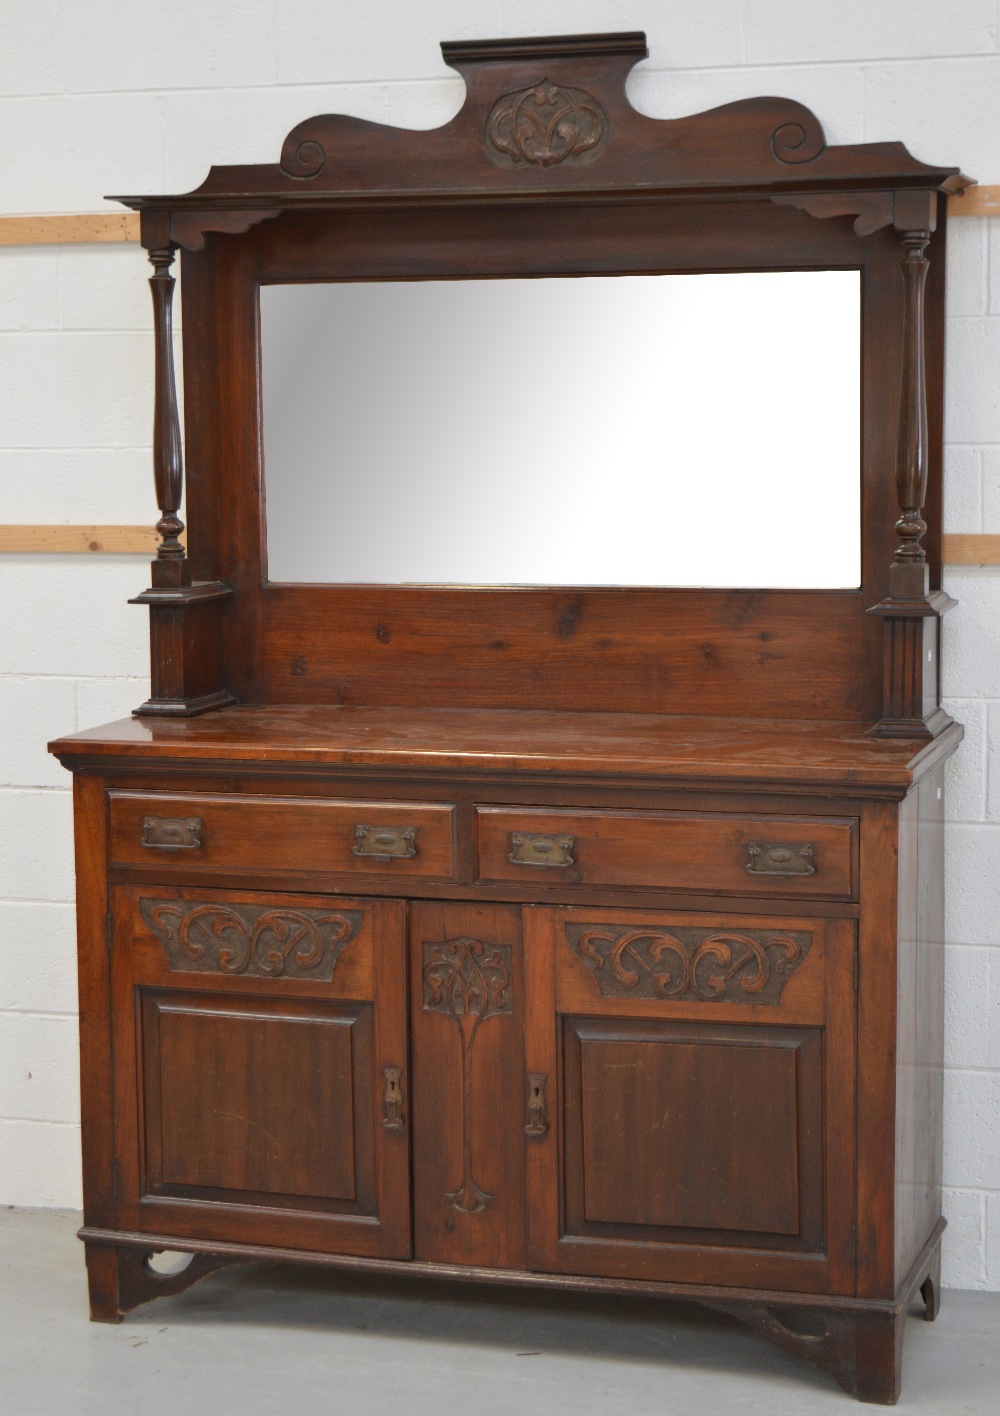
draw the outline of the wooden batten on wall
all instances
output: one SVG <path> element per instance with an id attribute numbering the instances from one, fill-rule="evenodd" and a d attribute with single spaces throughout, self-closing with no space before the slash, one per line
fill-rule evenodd
<path id="1" fill-rule="evenodd" d="M 114 242 L 126 243 L 139 241 L 139 217 L 134 214 L 109 211 L 105 213 L 27 215 L 19 216 L 0 216 L 0 245 L 85 244 Z"/>
<path id="2" fill-rule="evenodd" d="M 76 553 L 119 553 L 148 555 L 155 551 L 157 538 L 152 526 L 106 525 L 13 524 L 0 526 L 0 553 L 16 554 L 35 553 L 55 554 Z"/>
<path id="3" fill-rule="evenodd" d="M 97 554 L 149 554 L 156 550 L 157 538 L 152 527 L 120 525 L 87 526 L 54 524 L 48 525 L 0 524 L 0 553 L 15 554 L 37 553 L 52 554 L 80 553 Z M 943 536 L 944 562 L 949 565 L 1000 565 L 1000 534 L 978 534 L 954 533 Z"/>

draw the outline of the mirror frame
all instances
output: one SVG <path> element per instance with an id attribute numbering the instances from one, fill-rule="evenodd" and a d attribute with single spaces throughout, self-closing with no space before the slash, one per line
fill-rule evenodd
<path id="1" fill-rule="evenodd" d="M 640 712 L 849 721 L 889 734 L 933 736 L 944 727 L 937 672 L 920 668 L 947 603 L 940 590 L 945 202 L 938 197 L 968 185 L 956 170 L 919 164 L 899 143 L 829 147 L 814 115 L 793 101 L 758 97 L 676 121 L 647 119 L 624 96 L 627 73 L 646 52 L 644 35 L 628 34 L 443 45 L 445 59 L 466 79 L 466 102 L 453 120 L 430 133 L 401 130 L 337 115 L 308 120 L 289 134 L 278 165 L 213 168 L 202 188 L 185 196 L 118 198 L 142 213 L 142 239 L 153 263 L 158 357 L 155 456 L 161 537 L 151 588 L 137 599 L 151 610 L 153 692 L 140 712 L 184 716 L 235 701 L 265 704 L 348 703 Z M 857 268 L 862 274 L 862 584 L 859 591 L 269 585 L 264 578 L 259 302 L 261 284 L 348 279 L 814 269 Z M 182 249 L 189 550 L 178 539 L 181 474 L 169 331 L 171 260 Z M 488 337 L 476 345 L 485 377 L 491 377 Z M 497 389 L 515 410 L 518 390 Z"/>

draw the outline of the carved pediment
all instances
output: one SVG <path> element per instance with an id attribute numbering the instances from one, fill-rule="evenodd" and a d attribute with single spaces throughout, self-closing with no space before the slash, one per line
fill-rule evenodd
<path id="1" fill-rule="evenodd" d="M 444 59 L 466 80 L 465 102 L 452 120 L 432 132 L 401 129 L 343 115 L 319 115 L 297 125 L 285 140 L 278 165 L 214 167 L 198 191 L 179 197 L 119 197 L 125 204 L 151 213 L 169 208 L 174 242 L 195 245 L 201 231 L 245 229 L 252 209 L 317 209 L 343 201 L 502 199 L 546 193 L 614 194 L 616 199 L 640 200 L 651 194 L 831 188 L 883 189 L 899 185 L 956 191 L 966 184 L 955 169 L 930 167 L 913 159 L 901 143 L 829 147 L 817 117 L 799 102 L 775 97 L 751 97 L 688 117 L 654 120 L 634 110 L 624 91 L 629 71 L 648 54 L 643 33 L 442 44 Z M 220 224 L 210 213 L 225 208 L 231 214 Z"/>

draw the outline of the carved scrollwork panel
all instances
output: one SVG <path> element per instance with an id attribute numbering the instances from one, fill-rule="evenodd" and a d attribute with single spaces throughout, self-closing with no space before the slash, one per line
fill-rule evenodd
<path id="1" fill-rule="evenodd" d="M 485 133 L 487 156 L 497 165 L 507 167 L 519 166 L 523 163 L 546 168 L 562 164 L 588 163 L 598 156 L 608 135 L 608 118 L 598 101 L 583 90 L 561 86 L 544 79 L 539 83 L 523 90 L 502 95 L 487 116 Z"/>
<path id="2" fill-rule="evenodd" d="M 340 954 L 357 932 L 362 916 L 362 910 L 317 910 L 141 898 L 139 903 L 143 920 L 165 948 L 172 971 L 267 977 L 307 978 L 329 983 Z"/>
<path id="3" fill-rule="evenodd" d="M 509 945 L 489 944 L 469 937 L 423 944 L 424 1008 L 444 1013 L 458 1022 L 464 1018 L 475 1019 L 475 1025 L 492 1015 L 512 1012 L 510 992 L 511 976 L 511 950 Z"/>
<path id="4" fill-rule="evenodd" d="M 638 928 L 630 926 L 566 924 L 568 946 L 591 969 L 603 997 L 683 1000 L 688 1001 L 778 1003 L 785 984 L 809 952 L 813 935 L 806 931 L 749 930 L 737 931 L 689 927 Z"/>

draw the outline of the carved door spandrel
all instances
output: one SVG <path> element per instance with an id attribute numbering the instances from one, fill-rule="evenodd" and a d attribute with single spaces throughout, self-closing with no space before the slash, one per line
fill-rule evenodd
<path id="1" fill-rule="evenodd" d="M 523 990 L 519 909 L 510 906 L 424 903 L 412 906 L 410 930 L 411 1053 L 414 1166 L 414 1254 L 420 1259 L 521 1268 L 525 1262 L 524 1151 L 527 1116 L 523 1059 Z"/>

